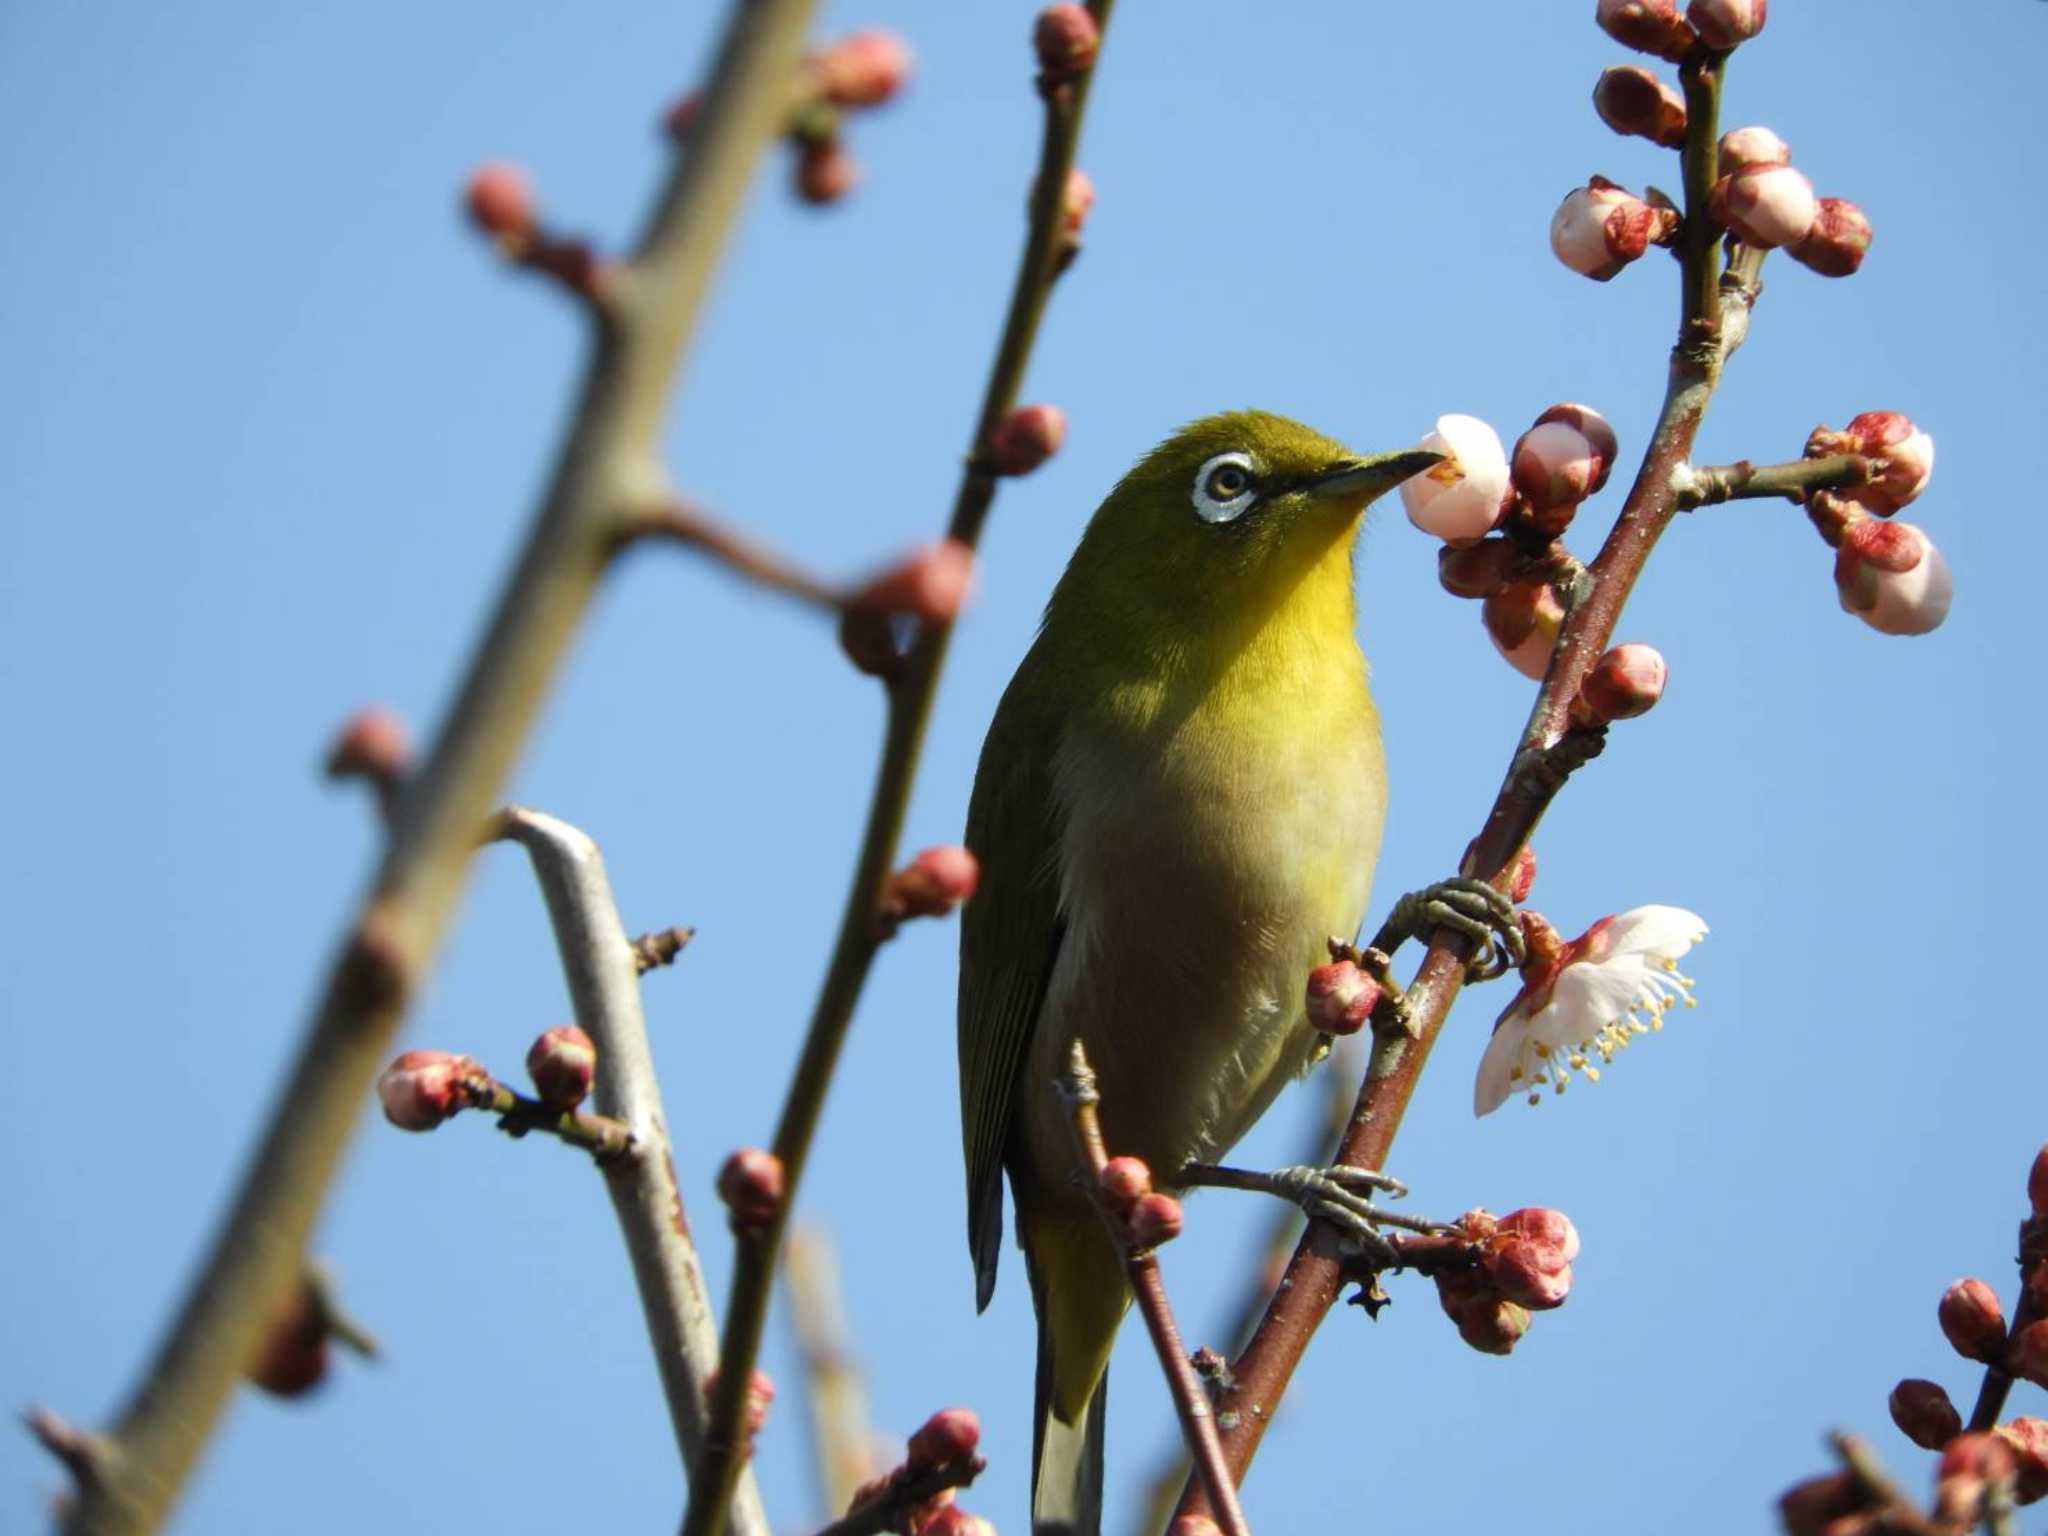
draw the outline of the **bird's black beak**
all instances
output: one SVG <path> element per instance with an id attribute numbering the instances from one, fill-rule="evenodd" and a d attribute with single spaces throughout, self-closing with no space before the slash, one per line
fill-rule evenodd
<path id="1" fill-rule="evenodd" d="M 1443 460 L 1445 455 L 1430 450 L 1409 449 L 1396 452 L 1339 461 L 1312 481 L 1308 487 L 1310 494 L 1320 498 L 1355 498 L 1367 504 L 1414 475 L 1424 472 Z"/>

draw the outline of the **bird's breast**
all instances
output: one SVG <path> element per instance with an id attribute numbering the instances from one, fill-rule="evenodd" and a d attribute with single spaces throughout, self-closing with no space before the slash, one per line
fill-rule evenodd
<path id="1" fill-rule="evenodd" d="M 1288 1078 L 1307 1066 L 1314 1038 L 1305 1023 L 1302 982 L 1331 934 L 1351 935 L 1364 914 L 1384 816 L 1384 773 L 1376 718 L 1360 674 L 1305 719 L 1289 708 L 1232 708 L 1233 699 L 1215 694 L 1178 714 L 1164 710 L 1139 728 L 1077 724 L 1062 739 L 1054 765 L 1064 937 L 1034 1042 L 1029 1076 L 1039 1084 L 1057 1072 L 1071 1038 L 1082 1038 L 1102 1081 L 1104 1122 L 1112 1153 L 1144 1156 L 1162 1179 L 1187 1160 L 1216 1158 L 1249 1127 Z M 1050 1150 L 1066 1145 L 1055 1104 L 1034 1115 Z"/>

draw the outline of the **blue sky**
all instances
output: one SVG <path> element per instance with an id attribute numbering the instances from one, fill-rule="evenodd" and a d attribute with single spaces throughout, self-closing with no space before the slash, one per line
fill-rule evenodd
<path id="1" fill-rule="evenodd" d="M 1347 1311 L 1321 1336 L 1245 1491 L 1260 1530 L 1347 1514 L 1423 1530 L 1513 1518 L 1526 1531 L 1753 1528 L 1835 1425 L 1869 1430 L 1910 1485 L 1928 1470 L 1884 1418 L 1898 1376 L 1976 1386 L 1933 1328 L 1941 1286 L 1978 1272 L 2005 1290 L 2027 1159 L 2048 1134 L 2034 976 L 2044 839 L 2038 585 L 2026 554 L 2044 390 L 2037 98 L 2048 6 L 1781 3 L 1732 68 L 1727 121 L 1775 126 L 1822 192 L 1857 199 L 1878 230 L 1863 273 L 1831 283 L 1781 262 L 1700 442 L 1704 460 L 1792 457 L 1814 423 L 1905 409 L 1939 441 L 1935 482 L 1916 510 L 1957 573 L 1951 621 L 1923 641 L 1878 637 L 1836 610 L 1827 553 L 1794 510 L 1750 502 L 1683 519 L 1661 547 L 1621 627 L 1670 658 L 1667 700 L 1616 738 L 1541 829 L 1535 903 L 1565 929 L 1649 900 L 1697 909 L 1714 934 L 1689 960 L 1702 1003 L 1591 1090 L 1473 1122 L 1469 1081 L 1502 990 L 1461 1002 L 1395 1154 L 1419 1210 L 1561 1206 L 1585 1235 L 1574 1295 L 1505 1361 L 1466 1352 L 1419 1281 L 1375 1324 Z M 0 17 L 0 336 L 0 693 L 11 721 L 0 995 L 18 1090 L 3 1121 L 0 1388 L 90 1420 L 117 1406 L 218 1212 L 375 845 L 365 807 L 315 774 L 331 726 L 370 700 L 432 727 L 553 453 L 581 337 L 554 296 L 498 272 L 453 214 L 462 176 L 487 156 L 530 164 L 554 219 L 614 240 L 633 228 L 662 165 L 654 121 L 701 65 L 717 8 L 450 4 L 427 7 L 13 7 Z M 1000 497 L 911 814 L 911 845 L 957 838 L 980 734 L 1093 504 L 1132 458 L 1188 417 L 1249 404 L 1294 414 L 1366 451 L 1403 445 L 1453 409 L 1515 433 L 1554 400 L 1592 402 L 1639 453 L 1660 391 L 1676 286 L 1656 256 L 1603 288 L 1562 270 L 1543 238 L 1555 201 L 1591 173 L 1676 186 L 1669 156 L 1600 127 L 1586 94 L 1618 50 L 1591 25 L 1590 7 L 1129 4 L 1116 19 L 1081 157 L 1101 193 L 1083 258 L 1056 296 L 1026 392 L 1068 410 L 1067 451 Z M 180 1530 L 668 1527 L 681 1484 L 607 1202 L 576 1157 L 461 1122 L 423 1140 L 371 1123 L 367 1122 L 317 1238 L 390 1356 L 300 1404 L 241 1399 L 181 1508 Z M 698 945 L 647 991 L 683 1180 L 721 1290 L 729 1259 L 709 1186 L 726 1150 L 768 1138 L 857 839 L 881 711 L 818 621 L 666 552 L 632 560 L 604 595 L 512 790 L 601 839 L 631 928 L 696 923 Z M 829 213 L 796 206 L 771 165 L 689 362 L 668 443 L 680 484 L 829 575 L 857 574 L 941 525 L 1011 275 L 1036 134 L 1024 6 L 830 5 L 827 30 L 884 23 L 911 38 L 921 70 L 902 102 L 855 125 L 867 185 Z M 976 1319 L 958 1184 L 951 926 L 921 925 L 887 951 L 862 1006 L 801 1207 L 837 1244 L 879 1429 L 899 1434 L 954 1401 L 982 1412 L 993 1465 L 969 1504 L 1021 1532 L 1032 1343 L 1018 1269 Z M 1361 543 L 1362 630 L 1388 731 L 1394 802 L 1376 902 L 1448 872 L 1487 804 L 1529 700 L 1391 503 Z M 506 1072 L 567 1006 L 523 860 L 488 852 L 405 1042 L 475 1052 Z M 1211 1340 L 1267 1214 L 1249 1197 L 1209 1194 L 1164 1262 L 1187 1334 Z M 1134 1327 L 1116 1364 L 1112 1484 L 1130 1493 L 1169 1441 L 1165 1398 Z M 767 1358 L 785 1391 L 759 1460 L 779 1530 L 813 1523 L 794 1359 L 780 1318 Z M 1 1525 L 26 1524 L 60 1479 L 23 1435 L 0 1435 Z M 1288 1159 L 1314 1092 L 1284 1096 L 1239 1160 Z M 1589 554 L 1612 493 L 1572 537 Z"/>

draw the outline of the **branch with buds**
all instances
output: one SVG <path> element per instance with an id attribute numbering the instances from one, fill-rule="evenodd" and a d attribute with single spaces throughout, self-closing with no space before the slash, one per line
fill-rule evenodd
<path id="1" fill-rule="evenodd" d="M 734 1372 L 751 1368 L 758 1356 L 789 1206 L 806 1164 L 838 1057 L 875 956 L 897 922 L 971 890 L 971 877 L 957 860 L 924 869 L 907 882 L 890 874 L 951 630 L 951 614 L 934 611 L 903 648 L 892 626 L 872 614 L 849 612 L 841 626 L 841 642 L 860 667 L 881 677 L 887 692 L 887 730 L 855 869 L 828 966 L 770 1148 L 786 1178 L 786 1194 L 766 1220 L 740 1236 L 720 1357 Z M 1093 0 L 1036 31 L 1042 134 L 1025 244 L 941 549 L 965 572 L 978 543 L 1001 478 L 1029 473 L 1058 450 L 1065 420 L 1054 408 L 1018 405 L 1023 378 L 1054 283 L 1074 259 L 1094 189 L 1073 164 L 1094 69 L 1112 0 Z M 740 1465 L 742 1398 L 731 1383 L 714 1398 L 709 1446 L 693 1467 L 683 1536 L 717 1536 Z"/>
<path id="2" fill-rule="evenodd" d="M 1108 1231 L 1165 1376 L 1197 1478 L 1205 1490 L 1214 1522 L 1226 1536 L 1248 1536 L 1249 1528 L 1224 1459 L 1211 1406 L 1180 1339 L 1156 1257 L 1156 1247 L 1180 1235 L 1183 1220 L 1180 1202 L 1152 1188 L 1151 1172 L 1140 1158 L 1108 1156 L 1100 1127 L 1098 1083 L 1079 1039 L 1072 1042 L 1067 1066 L 1057 1085 L 1075 1142 L 1084 1187 Z"/>
<path id="3" fill-rule="evenodd" d="M 1640 199 L 1601 177 L 1567 197 L 1549 231 L 1554 252 L 1571 269 L 1605 282 L 1657 245 L 1677 257 L 1681 308 L 1664 405 L 1623 505 L 1596 558 L 1582 566 L 1561 544 L 1580 507 L 1602 487 L 1619 449 L 1611 426 L 1589 407 L 1570 403 L 1546 410 L 1508 453 L 1490 427 L 1470 417 L 1444 416 L 1423 443 L 1446 457 L 1401 488 L 1410 521 L 1446 543 L 1438 571 L 1447 591 L 1481 601 L 1486 631 L 1504 657 L 1541 686 L 1493 803 L 1458 872 L 1511 891 L 1531 833 L 1571 773 L 1600 750 L 1610 723 L 1642 714 L 1662 696 L 1668 669 L 1650 646 L 1613 644 L 1621 609 L 1663 531 L 1684 508 L 1740 494 L 1795 496 L 1837 552 L 1836 578 L 1844 607 L 1880 630 L 1918 633 L 1938 623 L 1948 604 L 1947 568 L 1921 530 L 1882 521 L 1925 485 L 1932 443 L 1895 412 L 1859 416 L 1844 433 L 1814 433 L 1800 469 L 1695 471 L 1692 445 L 1728 359 L 1745 338 L 1766 252 L 1779 248 L 1825 276 L 1853 273 L 1869 246 L 1869 226 L 1852 204 L 1817 198 L 1776 135 L 1757 128 L 1720 135 L 1721 86 L 1731 51 L 1763 28 L 1763 0 L 1600 0 L 1596 20 L 1618 42 L 1680 65 L 1676 91 L 1639 65 L 1607 72 L 1594 91 L 1595 109 L 1613 129 L 1679 150 L 1683 203 L 1653 191 Z M 1644 908 L 1599 922 L 1569 945 L 1527 922 L 1523 989 L 1501 1018 L 1475 1090 L 1475 1109 L 1485 1113 L 1513 1092 L 1597 1068 L 1691 992 L 1674 963 L 1706 925 L 1680 908 Z M 1404 989 L 1368 951 L 1338 954 L 1309 981 L 1310 1014 L 1356 1029 L 1366 1016 L 1401 1026 L 1376 1028 L 1371 1063 L 1335 1162 L 1381 1169 L 1473 956 L 1475 937 L 1447 926 L 1430 935 L 1428 952 Z M 1233 1374 L 1246 1400 L 1271 1409 L 1338 1296 L 1345 1266 L 1334 1235 L 1311 1224 Z M 1223 1440 L 1231 1476 L 1242 1478 L 1271 1414 L 1240 1414 Z M 1184 1520 L 1209 1514 L 1206 1487 L 1191 1478 L 1177 1510 Z"/>

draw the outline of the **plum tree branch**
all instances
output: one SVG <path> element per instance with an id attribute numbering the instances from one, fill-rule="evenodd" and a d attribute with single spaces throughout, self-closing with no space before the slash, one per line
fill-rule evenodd
<path id="1" fill-rule="evenodd" d="M 1680 506 L 1674 488 L 1717 384 L 1734 329 L 1746 323 L 1750 290 L 1721 285 L 1719 246 L 1706 207 L 1716 171 L 1719 97 L 1726 55 L 1699 48 L 1680 67 L 1689 123 L 1683 151 L 1686 209 L 1681 240 L 1681 314 L 1660 415 L 1620 514 L 1588 571 L 1588 587 L 1566 616 L 1546 673 L 1498 793 L 1460 871 L 1506 888 L 1515 858 L 1561 786 L 1561 777 L 1525 771 L 1565 740 L 1579 687 L 1610 643 L 1622 608 L 1651 551 Z M 1222 1436 L 1230 1473 L 1241 1482 L 1279 1400 L 1314 1334 L 1337 1300 L 1344 1280 L 1344 1261 L 1330 1232 L 1311 1223 L 1250 1342 L 1235 1366 L 1234 1426 Z M 1379 1036 L 1335 1161 L 1358 1167 L 1383 1168 L 1415 1087 L 1465 976 L 1472 941 L 1447 929 L 1439 929 L 1407 990 L 1415 1035 L 1392 1029 Z M 1212 1515 L 1201 1482 L 1190 1478 L 1177 1513 Z"/>
<path id="2" fill-rule="evenodd" d="M 696 132 L 660 197 L 636 254 L 619 269 L 612 303 L 592 310 L 594 337 L 578 404 L 540 512 L 423 768 L 397 798 L 385 855 L 346 931 L 295 1060 L 214 1242 L 111 1436 L 103 1474 L 81 1488 L 64 1521 L 71 1533 L 128 1533 L 154 1530 L 167 1515 L 277 1305 L 301 1271 L 306 1238 L 418 980 L 435 953 L 472 859 L 476 829 L 492 807 L 615 549 L 618 518 L 664 492 L 657 441 L 676 370 L 757 161 L 780 127 L 814 0 L 742 0 L 731 8 Z"/>
<path id="3" fill-rule="evenodd" d="M 854 1008 L 886 932 L 881 906 L 951 632 L 949 622 L 925 624 L 889 687 L 884 742 L 856 864 L 830 959 L 770 1148 L 785 1169 L 786 1197 L 772 1221 L 740 1237 L 720 1353 L 724 1365 L 714 1399 L 709 1444 L 693 1476 L 682 1536 L 717 1536 L 742 1461 L 746 1386 L 758 1356 L 775 1274 L 775 1261 Z M 976 547 L 996 491 L 991 455 L 994 432 L 1016 404 L 1047 300 L 1063 261 L 1062 237 L 1066 184 L 1075 160 L 1093 70 L 1047 93 L 1027 234 L 1002 332 L 978 413 L 948 528 L 950 538 Z M 1090 0 L 1089 9 L 1105 39 L 1113 0 Z"/>
<path id="4" fill-rule="evenodd" d="M 581 829 L 537 811 L 511 806 L 492 818 L 491 836 L 519 843 L 527 851 L 545 901 L 577 1022 L 597 1047 L 593 1100 L 596 1111 L 625 1125 L 632 1139 L 628 1147 L 600 1165 L 628 1252 L 683 1467 L 702 1449 L 707 1421 L 706 1383 L 717 1367 L 717 1332 L 713 1307 L 683 1207 L 640 994 L 640 958 L 620 919 L 599 848 Z M 770 1529 L 751 1470 L 742 1473 L 730 1519 L 736 1536 L 768 1536 Z"/>

